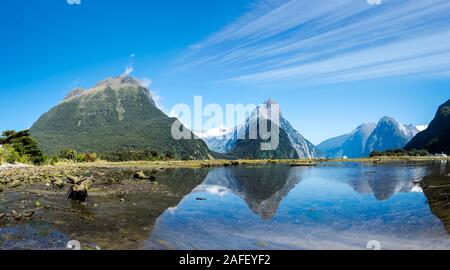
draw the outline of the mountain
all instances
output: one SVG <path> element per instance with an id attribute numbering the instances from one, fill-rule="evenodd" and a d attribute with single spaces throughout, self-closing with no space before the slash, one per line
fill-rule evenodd
<path id="1" fill-rule="evenodd" d="M 365 147 L 364 156 L 368 156 L 374 151 L 381 151 L 399 149 L 403 148 L 419 131 L 416 126 L 410 125 L 404 125 L 399 123 L 394 119 L 390 117 L 383 117 L 379 122 L 377 126 L 373 132 L 368 139 Z"/>
<path id="2" fill-rule="evenodd" d="M 209 149 L 223 153 L 230 158 L 265 159 L 286 159 L 313 158 L 317 157 L 317 150 L 314 145 L 307 140 L 297 131 L 291 125 L 280 113 L 279 130 L 279 144 L 277 149 L 270 151 L 261 150 L 261 144 L 268 141 L 262 139 L 259 133 L 257 138 L 250 139 L 249 135 L 251 127 L 259 127 L 260 116 L 267 121 L 269 127 L 277 128 L 271 118 L 271 108 L 276 103 L 270 99 L 253 111 L 250 116 L 246 119 L 245 123 L 234 128 L 231 134 L 227 134 L 226 139 L 222 137 L 205 138 L 211 148 Z M 263 108 L 268 108 L 267 112 L 264 112 Z"/>
<path id="3" fill-rule="evenodd" d="M 372 123 L 368 123 L 362 125 L 358 127 L 353 131 L 351 133 L 327 140 L 317 146 L 318 149 L 328 158 L 340 158 L 344 156 L 351 158 L 358 158 L 364 155 L 365 148 L 367 140 L 372 133 L 376 129 L 376 124 Z"/>
<path id="4" fill-rule="evenodd" d="M 119 151 L 130 151 L 134 152 L 149 151 L 157 151 L 159 155 L 166 155 L 179 159 L 207 159 L 209 152 L 205 143 L 199 139 L 193 140 L 174 140 L 171 134 L 172 123 L 179 120 L 175 118 L 170 118 L 157 108 L 149 90 L 141 85 L 139 81 L 130 77 L 116 77 L 104 80 L 90 90 L 76 89 L 67 95 L 66 99 L 48 112 L 42 115 L 32 127 L 30 133 L 38 142 L 41 148 L 49 155 L 54 155 L 64 148 L 68 147 L 81 152 L 109 153 Z"/>
<path id="5" fill-rule="evenodd" d="M 218 153 L 223 154 L 227 153 L 230 149 L 228 148 L 227 144 L 229 140 L 230 136 L 232 136 L 232 131 L 222 128 L 223 129 L 219 129 L 213 130 L 213 131 L 206 134 L 203 134 L 199 135 L 204 141 L 207 145 L 210 150 L 215 152 Z"/>
<path id="6" fill-rule="evenodd" d="M 406 149 L 425 149 L 432 153 L 446 153 L 448 156 L 450 153 L 450 100 L 440 106 L 437 112 L 435 117 L 430 124 L 427 129 L 423 131 L 418 134 L 406 145 Z"/>
<path id="7" fill-rule="evenodd" d="M 340 158 L 344 156 L 351 158 L 355 158 L 366 157 L 370 155 L 372 151 L 382 151 L 390 149 L 397 149 L 401 148 L 422 129 L 427 128 L 424 126 L 404 125 L 389 117 L 385 117 L 380 120 L 378 124 L 372 123 L 368 123 L 358 126 L 353 132 L 327 140 L 318 145 L 317 147 L 322 154 L 328 158 Z"/>

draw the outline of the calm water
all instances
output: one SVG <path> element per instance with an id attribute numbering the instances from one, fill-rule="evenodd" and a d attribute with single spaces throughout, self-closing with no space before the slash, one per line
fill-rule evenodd
<path id="1" fill-rule="evenodd" d="M 432 213 L 425 194 L 418 183 L 425 177 L 436 176 L 446 180 L 440 176 L 449 173 L 450 167 L 445 164 L 417 166 L 396 165 L 378 166 L 364 166 L 360 164 L 327 164 L 330 166 L 306 167 L 273 166 L 217 168 L 193 170 L 185 169 L 165 171 L 156 177 L 159 183 L 156 190 L 151 183 L 146 184 L 153 192 L 143 190 L 120 196 L 90 196 L 87 205 L 70 202 L 64 194 L 49 194 L 38 197 L 25 193 L 0 195 L 3 212 L 30 207 L 36 199 L 53 206 L 48 210 L 37 213 L 31 221 L 24 223 L 0 221 L 0 249 L 64 249 L 69 238 L 79 240 L 84 247 L 99 247 L 106 249 L 239 249 L 247 250 L 272 249 L 366 249 L 369 241 L 378 241 L 383 249 L 450 249 L 450 239 L 442 222 Z M 131 173 L 121 174 L 125 183 L 134 183 Z M 441 219 L 448 217 L 445 211 L 443 216 L 440 212 Z"/>
<path id="2" fill-rule="evenodd" d="M 426 198 L 419 185 L 414 183 L 429 174 L 439 174 L 447 170 L 446 165 L 429 167 L 423 166 L 384 166 L 366 167 L 353 164 L 349 165 L 306 168 L 293 168 L 285 166 L 242 168 L 218 168 L 210 171 L 201 185 L 197 187 L 175 207 L 169 209 L 158 218 L 150 236 L 145 242 L 144 247 L 150 249 L 366 249 L 368 241 L 377 240 L 383 249 L 450 249 L 450 240 L 441 221 L 432 214 Z"/>

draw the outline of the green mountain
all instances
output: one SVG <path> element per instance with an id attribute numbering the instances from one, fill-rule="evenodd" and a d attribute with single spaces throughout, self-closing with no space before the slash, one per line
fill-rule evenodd
<path id="1" fill-rule="evenodd" d="M 155 104 L 148 89 L 140 85 L 139 81 L 130 77 L 117 77 L 108 79 L 99 83 L 94 88 L 87 90 L 77 89 L 68 94 L 66 99 L 41 117 L 30 129 L 30 133 L 38 142 L 43 151 L 51 156 L 66 148 L 74 149 L 80 152 L 111 153 L 122 151 L 139 152 L 156 152 L 161 156 L 167 156 L 179 159 L 207 159 L 210 153 L 205 143 L 201 140 L 174 140 L 171 134 L 172 125 L 177 119 L 168 117 Z"/>
<path id="2" fill-rule="evenodd" d="M 438 154 L 443 153 L 450 154 L 450 100 L 440 106 L 436 115 L 434 119 L 430 124 L 426 130 L 418 134 L 406 145 L 406 149 L 425 149 L 429 152 Z"/>

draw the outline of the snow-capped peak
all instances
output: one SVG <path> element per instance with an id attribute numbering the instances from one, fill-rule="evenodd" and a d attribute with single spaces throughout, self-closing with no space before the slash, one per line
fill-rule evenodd
<path id="1" fill-rule="evenodd" d="M 419 125 L 417 127 L 416 125 L 417 131 L 418 129 L 420 133 L 421 132 L 427 129 L 428 127 L 428 125 Z"/>

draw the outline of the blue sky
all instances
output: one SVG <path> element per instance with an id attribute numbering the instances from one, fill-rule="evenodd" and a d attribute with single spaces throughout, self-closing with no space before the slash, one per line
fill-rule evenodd
<path id="1" fill-rule="evenodd" d="M 133 77 L 152 80 L 152 90 L 158 95 L 162 108 L 167 112 L 177 103 L 193 104 L 194 95 L 202 95 L 205 103 L 260 103 L 270 96 L 280 103 L 284 116 L 307 138 L 316 143 L 330 137 L 347 133 L 363 122 L 375 122 L 387 114 L 406 124 L 427 124 L 433 117 L 438 106 L 450 97 L 450 2 L 445 0 L 385 0 L 378 4 L 370 4 L 365 0 L 342 0 L 338 1 L 316 0 L 232 0 L 151 1 L 131 0 L 81 0 L 81 4 L 68 5 L 67 0 L 4 0 L 0 12 L 0 130 L 28 128 L 42 114 L 59 102 L 71 88 L 90 87 L 105 77 L 121 75 L 127 66 L 133 66 Z"/>

